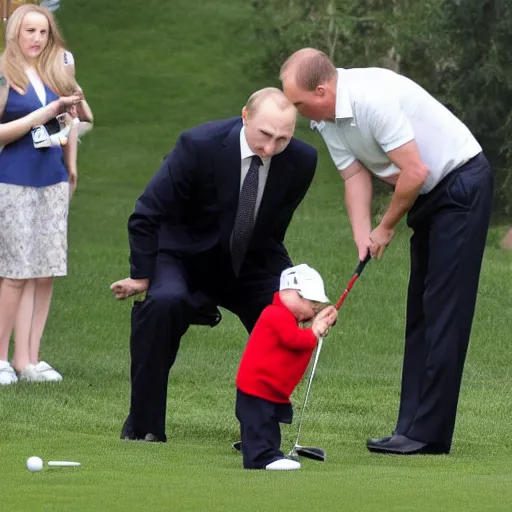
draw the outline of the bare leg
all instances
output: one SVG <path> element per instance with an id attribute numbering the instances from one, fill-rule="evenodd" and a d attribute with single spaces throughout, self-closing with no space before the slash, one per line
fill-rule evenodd
<path id="1" fill-rule="evenodd" d="M 49 277 L 45 278 L 39 278 L 35 280 L 35 296 L 32 326 L 30 337 L 29 351 L 30 363 L 37 365 L 39 361 L 39 351 L 41 340 L 47 320 L 51 302 L 53 287 L 53 277 Z"/>
<path id="2" fill-rule="evenodd" d="M 23 291 L 16 316 L 14 327 L 15 339 L 15 347 L 13 361 L 13 367 L 20 373 L 30 361 L 30 339 L 33 321 L 35 299 L 36 279 L 31 279 L 27 281 Z"/>
<path id="3" fill-rule="evenodd" d="M 13 329 L 16 316 L 24 288 L 27 280 L 20 280 L 3 278 L 1 283 L 0 292 L 0 360 L 7 360 L 10 337 Z"/>

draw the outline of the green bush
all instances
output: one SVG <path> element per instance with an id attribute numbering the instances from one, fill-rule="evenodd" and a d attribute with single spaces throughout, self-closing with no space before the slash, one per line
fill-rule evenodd
<path id="1" fill-rule="evenodd" d="M 420 84 L 441 101 L 465 122 L 481 143 L 494 169 L 496 180 L 495 217 L 499 219 L 512 213 L 509 198 L 512 193 L 512 183 L 509 170 L 512 166 L 512 65 L 508 50 L 512 45 L 512 2 L 497 0 L 386 0 L 254 0 L 252 4 L 256 16 L 253 35 L 255 45 L 263 50 L 256 57 L 262 74 L 275 81 L 281 64 L 293 51 L 306 46 L 316 47 L 326 52 L 338 67 L 380 66 L 389 68 L 408 76 Z"/>

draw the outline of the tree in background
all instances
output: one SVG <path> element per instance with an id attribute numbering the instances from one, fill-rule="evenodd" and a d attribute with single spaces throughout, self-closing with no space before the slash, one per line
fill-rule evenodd
<path id="1" fill-rule="evenodd" d="M 443 4 L 443 15 L 438 32 L 445 35 L 439 48 L 440 57 L 448 58 L 454 63 L 442 70 L 440 83 L 443 98 L 468 126 L 482 144 L 493 166 L 497 186 L 495 200 L 498 213 L 510 215 L 512 211 L 512 181 L 509 176 L 512 165 L 512 62 L 510 58 L 510 48 L 512 48 L 512 2 L 501 0 L 445 0 Z"/>
<path id="2" fill-rule="evenodd" d="M 275 81 L 281 64 L 293 51 L 306 46 L 316 47 L 326 52 L 338 66 L 349 67 L 380 66 L 389 68 L 408 76 L 420 84 L 441 101 L 466 123 L 481 143 L 494 169 L 496 176 L 496 203 L 495 212 L 498 216 L 512 213 L 512 181 L 509 170 L 512 166 L 512 61 L 509 57 L 509 50 L 512 46 L 512 0 L 253 0 L 252 4 L 256 15 L 254 38 L 256 45 L 264 51 L 260 61 L 263 73 Z"/>

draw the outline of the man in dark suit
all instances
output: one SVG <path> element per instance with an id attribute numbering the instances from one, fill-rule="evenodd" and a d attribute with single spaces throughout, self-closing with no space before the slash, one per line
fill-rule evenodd
<path id="1" fill-rule="evenodd" d="M 249 333 L 264 307 L 271 303 L 273 295 L 279 288 L 280 272 L 293 265 L 282 242 L 294 212 L 307 192 L 315 172 L 317 153 L 311 146 L 292 138 L 296 119 L 296 110 L 279 89 L 267 88 L 252 94 L 240 117 L 203 124 L 183 133 L 138 200 L 128 223 L 130 246 L 131 277 L 111 284 L 116 298 L 121 299 L 146 291 L 146 298 L 133 305 L 131 331 L 131 408 L 121 433 L 123 439 L 166 442 L 165 425 L 168 376 L 177 354 L 181 338 L 192 323 L 216 325 L 220 318 L 217 305 L 236 313 Z"/>

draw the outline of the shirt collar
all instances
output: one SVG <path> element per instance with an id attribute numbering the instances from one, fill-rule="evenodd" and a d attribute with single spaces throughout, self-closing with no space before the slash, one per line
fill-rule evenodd
<path id="1" fill-rule="evenodd" d="M 250 148 L 247 142 L 245 135 L 245 126 L 242 126 L 240 134 L 240 145 L 241 159 L 242 161 L 247 158 L 252 157 L 254 154 Z"/>
<path id="2" fill-rule="evenodd" d="M 336 119 L 346 119 L 353 118 L 353 109 L 352 111 L 350 92 L 348 87 L 345 81 L 346 75 L 346 70 L 342 68 L 338 68 L 337 71 L 336 100 L 335 115 Z"/>

